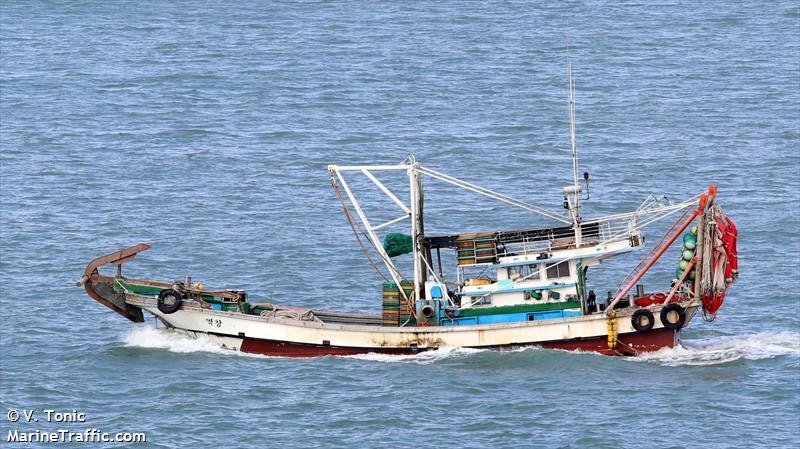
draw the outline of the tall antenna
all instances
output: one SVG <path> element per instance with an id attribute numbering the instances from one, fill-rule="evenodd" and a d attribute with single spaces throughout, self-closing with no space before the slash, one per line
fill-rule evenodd
<path id="1" fill-rule="evenodd" d="M 572 75 L 571 59 L 568 59 L 568 104 L 569 121 L 573 167 L 573 177 L 575 192 L 575 202 L 577 206 L 579 196 L 578 192 L 579 188 L 578 171 L 578 159 L 576 145 L 575 116 L 575 102 L 574 81 Z"/>
<path id="2" fill-rule="evenodd" d="M 571 146 L 573 165 L 573 184 L 564 188 L 565 208 L 569 209 L 572 218 L 575 235 L 575 242 L 576 248 L 580 246 L 582 239 L 580 201 L 580 188 L 578 178 L 578 160 L 576 144 L 575 121 L 575 104 L 574 81 L 572 75 L 572 68 L 571 61 L 568 57 L 568 108 Z"/>

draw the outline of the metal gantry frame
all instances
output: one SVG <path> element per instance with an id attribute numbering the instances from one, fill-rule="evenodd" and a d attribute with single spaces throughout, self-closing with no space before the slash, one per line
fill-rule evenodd
<path id="1" fill-rule="evenodd" d="M 421 288 L 427 272 L 440 283 L 435 272 L 423 255 L 422 242 L 424 238 L 424 230 L 422 226 L 422 217 L 421 174 L 429 177 L 562 223 L 570 224 L 579 232 L 581 224 L 609 224 L 613 222 L 626 222 L 625 228 L 609 234 L 601 244 L 609 243 L 620 239 L 627 238 L 634 232 L 650 224 L 660 220 L 678 211 L 697 205 L 699 195 L 677 204 L 662 204 L 651 196 L 635 211 L 581 220 L 578 191 L 574 192 L 575 202 L 571 204 L 570 217 L 565 216 L 437 171 L 423 166 L 412 155 L 402 163 L 395 165 L 329 165 L 328 170 L 335 186 L 336 180 L 342 186 L 360 221 L 371 244 L 388 270 L 391 277 L 398 286 L 400 293 L 406 300 L 410 299 L 401 286 L 401 281 L 406 280 L 386 252 L 376 231 L 384 229 L 409 219 L 413 244 L 413 257 L 414 267 L 413 282 L 415 299 L 421 298 Z M 366 177 L 373 184 L 393 203 L 399 207 L 404 215 L 373 226 L 345 178 L 346 173 L 352 174 L 359 173 Z M 409 179 L 409 201 L 408 206 L 389 188 L 375 176 L 374 172 L 394 172 L 405 172 Z M 576 248 L 581 244 L 576 233 Z M 574 181 L 577 186 L 577 171 Z"/>
<path id="2" fill-rule="evenodd" d="M 413 216 L 413 210 L 406 205 L 371 173 L 371 171 L 409 171 L 412 166 L 408 164 L 395 165 L 357 166 L 347 166 L 329 165 L 328 170 L 332 178 L 340 183 L 362 224 L 369 240 L 375 250 L 379 255 L 405 300 L 409 300 L 401 284 L 403 277 L 388 255 L 375 231 L 390 226 Z M 405 215 L 373 227 L 344 177 L 345 172 L 359 172 L 363 174 L 371 181 L 391 200 L 400 206 Z"/>

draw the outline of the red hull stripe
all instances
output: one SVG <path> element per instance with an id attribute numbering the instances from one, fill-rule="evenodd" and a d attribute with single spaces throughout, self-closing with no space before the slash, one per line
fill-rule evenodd
<path id="1" fill-rule="evenodd" d="M 574 350 L 589 352 L 595 352 L 608 355 L 635 355 L 642 352 L 649 352 L 668 347 L 674 347 L 678 341 L 678 331 L 671 329 L 662 328 L 657 330 L 623 334 L 619 334 L 617 346 L 613 349 L 608 349 L 606 336 L 581 339 L 542 342 L 527 344 L 514 344 L 479 347 L 483 349 L 505 350 L 533 346 L 551 349 Z M 242 352 L 274 356 L 295 357 L 310 357 L 330 355 L 350 355 L 371 353 L 392 354 L 401 355 L 418 353 L 434 348 L 362 347 L 348 347 L 311 344 L 251 338 L 245 336 L 240 348 Z"/>

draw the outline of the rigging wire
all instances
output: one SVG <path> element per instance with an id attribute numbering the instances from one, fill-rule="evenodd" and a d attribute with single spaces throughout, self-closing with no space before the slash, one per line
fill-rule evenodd
<path id="1" fill-rule="evenodd" d="M 420 166 L 415 169 L 421 173 L 442 181 L 456 186 L 512 205 L 547 217 L 568 224 L 572 224 L 572 220 L 540 207 L 534 205 L 471 183 L 422 166 Z"/>
<path id="2" fill-rule="evenodd" d="M 373 259 L 369 253 L 369 251 L 365 246 L 362 241 L 351 213 L 336 182 L 335 178 L 331 177 L 331 184 L 343 208 L 344 213 L 347 220 L 360 247 L 367 258 L 370 264 L 377 273 L 387 282 L 391 282 L 389 278 L 385 275 L 378 265 Z M 365 233 L 362 228 L 361 233 Z"/>
<path id="3" fill-rule="evenodd" d="M 641 268 L 645 265 L 646 261 L 650 259 L 661 246 L 667 238 L 683 221 L 689 212 L 688 207 L 667 230 L 667 231 L 641 260 L 621 281 L 617 288 L 617 291 L 621 290 L 623 285 L 630 279 L 638 273 Z"/>
<path id="4" fill-rule="evenodd" d="M 680 210 L 696 205 L 696 202 L 690 202 L 686 201 L 681 209 L 670 209 L 658 216 L 640 224 L 637 224 L 625 230 L 616 233 L 595 245 L 599 247 L 616 241 L 626 237 L 634 231 L 638 231 L 655 222 L 667 217 Z M 544 270 L 548 269 L 564 262 L 577 258 L 577 254 L 549 264 L 545 264 Z M 520 281 L 524 281 L 534 274 L 531 274 L 519 280 Z"/>

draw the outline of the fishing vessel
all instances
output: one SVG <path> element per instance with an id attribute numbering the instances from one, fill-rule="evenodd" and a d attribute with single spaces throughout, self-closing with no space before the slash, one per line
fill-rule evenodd
<path id="1" fill-rule="evenodd" d="M 555 212 L 428 167 L 412 157 L 397 165 L 329 165 L 330 179 L 359 245 L 384 282 L 375 282 L 376 304 L 380 295 L 381 313 L 367 314 L 308 309 L 255 300 L 243 290 L 208 288 L 189 277 L 179 280 L 136 279 L 123 276 L 122 267 L 151 246 L 143 243 L 93 259 L 78 282 L 90 297 L 133 322 L 143 322 L 147 312 L 167 326 L 193 336 L 206 335 L 228 349 L 250 353 L 296 357 L 371 353 L 408 354 L 448 347 L 511 349 L 530 346 L 595 352 L 610 355 L 633 355 L 679 345 L 680 332 L 698 314 L 712 321 L 738 275 L 735 225 L 718 204 L 716 186 L 676 204 L 651 195 L 634 211 L 599 217 L 583 217 L 581 203 L 589 198 L 589 172 L 579 177 L 574 124 L 574 91 L 570 73 L 569 108 L 573 181 L 562 189 L 564 213 Z M 553 221 L 551 226 L 429 235 L 425 234 L 423 180 L 437 181 L 496 200 Z M 644 227 L 668 218 L 675 221 L 614 288 L 602 289 L 588 284 L 587 273 L 605 261 L 645 247 Z M 375 188 L 398 213 L 396 218 L 373 224 L 351 183 L 355 176 Z M 673 247 L 674 280 L 647 293 L 641 283 L 643 275 Z M 380 179 L 393 173 L 405 180 L 401 189 Z M 116 267 L 116 272 L 100 273 L 106 266 Z"/>

